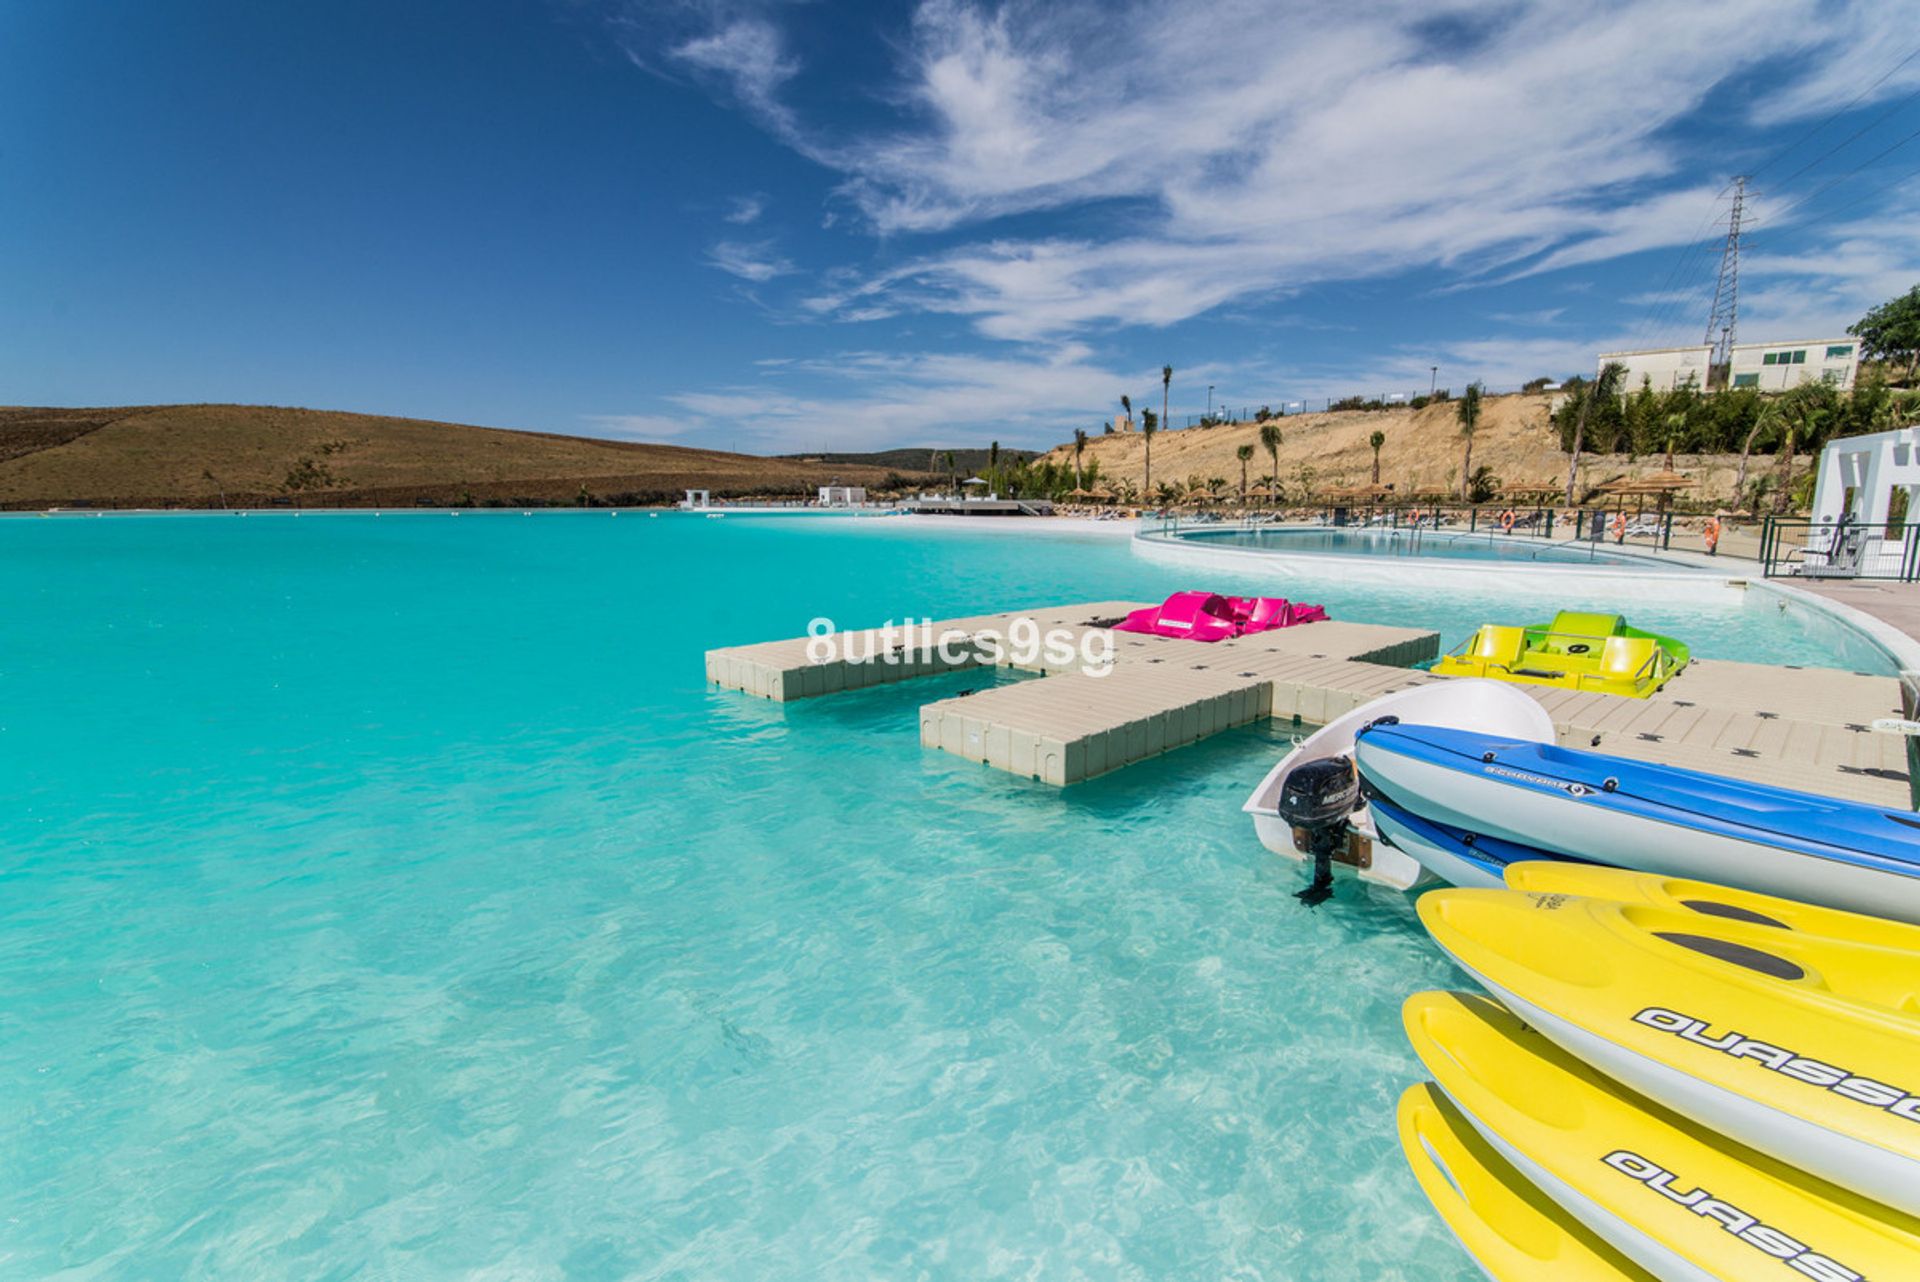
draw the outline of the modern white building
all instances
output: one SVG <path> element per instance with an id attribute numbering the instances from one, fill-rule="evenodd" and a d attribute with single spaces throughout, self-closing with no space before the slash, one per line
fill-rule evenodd
<path id="1" fill-rule="evenodd" d="M 711 506 L 710 491 L 702 489 L 688 489 L 684 491 L 686 496 L 678 506 L 684 510 L 705 510 Z"/>
<path id="2" fill-rule="evenodd" d="M 1906 530 L 1902 527 L 1888 528 L 1894 492 L 1905 491 L 1909 521 L 1920 512 L 1920 428 L 1905 428 L 1887 432 L 1837 439 L 1826 445 L 1820 460 L 1810 529 L 1799 573 L 1811 577 L 1836 577 L 1861 574 L 1883 577 L 1899 576 L 1906 549 Z"/>
<path id="3" fill-rule="evenodd" d="M 1689 385 L 1701 390 L 1707 388 L 1712 348 L 1703 344 L 1698 346 L 1601 353 L 1597 359 L 1596 373 L 1610 363 L 1619 363 L 1628 370 L 1620 388 L 1624 394 L 1636 393 L 1647 383 L 1658 393 Z"/>
<path id="4" fill-rule="evenodd" d="M 867 500 L 865 487 L 851 486 L 830 485 L 818 487 L 818 502 L 820 506 L 851 506 L 864 504 Z"/>
<path id="5" fill-rule="evenodd" d="M 1852 388 L 1859 365 L 1859 345 L 1856 339 L 1842 338 L 1737 344 L 1731 349 L 1729 366 L 1723 371 L 1712 370 L 1712 347 L 1705 345 L 1601 353 L 1597 360 L 1596 371 L 1615 361 L 1628 370 L 1621 389 L 1628 396 L 1647 385 L 1659 393 L 1690 385 L 1702 391 L 1721 386 L 1779 392 L 1808 381 L 1824 380 L 1843 390 Z M 1724 374 L 1724 378 L 1710 378 L 1711 373 Z"/>
<path id="6" fill-rule="evenodd" d="M 1806 382 L 1824 380 L 1843 390 L 1853 387 L 1859 364 L 1859 342 L 1855 338 L 1838 338 L 1738 344 L 1732 348 L 1727 383 L 1732 388 L 1755 388 L 1762 391 L 1781 391 Z"/>

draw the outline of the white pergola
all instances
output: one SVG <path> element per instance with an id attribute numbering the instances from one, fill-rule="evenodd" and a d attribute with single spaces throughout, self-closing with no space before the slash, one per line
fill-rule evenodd
<path id="1" fill-rule="evenodd" d="M 1898 570 L 1905 540 L 1885 538 L 1894 492 L 1906 492 L 1908 521 L 1920 515 L 1920 428 L 1909 427 L 1881 433 L 1836 439 L 1825 447 L 1820 462 L 1809 533 L 1807 563 L 1811 571 L 1817 562 L 1829 562 L 1827 573 L 1880 573 Z M 1843 525 L 1850 534 L 1841 547 Z"/>

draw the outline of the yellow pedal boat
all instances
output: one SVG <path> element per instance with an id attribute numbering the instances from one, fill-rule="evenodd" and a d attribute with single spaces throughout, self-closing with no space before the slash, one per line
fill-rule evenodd
<path id="1" fill-rule="evenodd" d="M 1627 626 L 1621 615 L 1561 610 L 1550 623 L 1529 626 L 1484 624 L 1466 642 L 1433 664 L 1431 670 L 1439 675 L 1483 678 L 1640 698 L 1648 697 L 1690 663 L 1689 647 L 1677 640 Z"/>

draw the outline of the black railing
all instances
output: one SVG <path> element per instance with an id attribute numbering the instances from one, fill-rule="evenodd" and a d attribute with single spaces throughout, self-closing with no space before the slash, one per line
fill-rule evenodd
<path id="1" fill-rule="evenodd" d="M 1920 523 L 1892 522 L 1870 525 L 1848 521 L 1819 522 L 1798 518 L 1767 517 L 1762 530 L 1760 558 L 1766 577 L 1791 577 L 1809 579 L 1861 579 L 1912 582 L 1920 579 Z"/>
<path id="2" fill-rule="evenodd" d="M 1321 500 L 1323 524 L 1337 527 L 1435 530 L 1552 539 L 1557 514 L 1553 507 L 1492 503 L 1483 505 L 1433 504 L 1385 505 Z"/>

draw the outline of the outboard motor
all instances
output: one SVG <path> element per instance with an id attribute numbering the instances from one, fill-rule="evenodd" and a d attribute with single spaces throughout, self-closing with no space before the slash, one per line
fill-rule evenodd
<path id="1" fill-rule="evenodd" d="M 1297 844 L 1304 835 L 1306 852 L 1313 857 L 1314 872 L 1309 886 L 1295 895 L 1309 907 L 1316 906 L 1332 896 L 1331 858 L 1346 844 L 1346 824 L 1358 801 L 1359 785 L 1352 761 L 1344 755 L 1307 762 L 1290 773 L 1277 806 L 1279 817 L 1295 830 Z"/>

